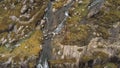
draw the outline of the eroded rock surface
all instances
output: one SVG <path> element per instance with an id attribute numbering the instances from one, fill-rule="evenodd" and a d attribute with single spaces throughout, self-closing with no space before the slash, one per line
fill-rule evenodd
<path id="1" fill-rule="evenodd" d="M 40 63 L 45 60 L 45 63 L 49 62 L 48 66 L 51 68 L 119 68 L 120 66 L 120 12 L 120 1 L 118 0 L 112 1 L 114 0 L 1 0 L 0 3 L 0 68 L 33 68 L 37 67 L 37 68 L 41 67 Z M 41 56 L 42 54 L 43 58 L 41 60 Z"/>

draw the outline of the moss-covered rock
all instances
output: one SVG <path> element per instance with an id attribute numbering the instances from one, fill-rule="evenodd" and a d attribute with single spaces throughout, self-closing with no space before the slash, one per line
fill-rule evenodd
<path id="1" fill-rule="evenodd" d="M 107 60 L 108 57 L 109 59 L 109 55 L 108 54 L 101 51 L 95 51 L 93 54 L 95 58 L 98 58 L 102 60 Z"/>
<path id="2" fill-rule="evenodd" d="M 93 59 L 93 57 L 88 55 L 86 55 L 81 58 L 81 62 L 85 62 L 85 63 Z"/>
<path id="3" fill-rule="evenodd" d="M 1 57 L 0 62 L 4 62 L 3 63 L 7 61 L 10 57 L 14 57 L 11 59 L 13 60 L 9 62 L 17 63 L 17 64 L 21 62 L 21 58 L 22 59 L 25 61 L 26 60 L 31 61 L 29 60 L 36 62 L 37 57 L 38 58 L 40 50 L 43 49 L 39 46 L 41 46 L 42 37 L 42 33 L 39 31 L 38 30 L 34 31 L 34 32 L 31 36 L 31 37 L 27 39 L 20 43 L 19 42 L 19 46 L 11 51 L 12 50 L 10 50 L 4 46 L 0 47 L 0 59 Z M 33 60 L 31 59 L 28 58 L 33 58 Z M 31 64 L 34 65 L 35 65 L 35 63 Z M 30 64 L 33 62 L 29 62 Z"/>
<path id="4" fill-rule="evenodd" d="M 107 63 L 103 65 L 105 66 L 103 67 L 108 68 L 118 68 L 116 64 L 112 63 Z"/>
<path id="5" fill-rule="evenodd" d="M 58 63 L 63 64 L 63 68 L 65 65 L 70 66 L 68 65 L 63 63 L 69 59 L 69 57 L 73 58 L 77 59 L 77 63 L 81 61 L 81 67 L 84 68 L 90 67 L 89 64 L 94 65 L 91 67 L 96 68 L 105 68 L 103 67 L 110 68 L 117 68 L 118 62 L 112 63 L 110 62 L 111 58 L 110 57 L 114 55 L 118 57 L 119 60 L 119 47 L 120 25 L 120 1 L 118 0 L 105 0 L 105 2 L 101 9 L 100 9 L 98 13 L 94 14 L 93 16 L 87 17 L 89 12 L 88 8 L 88 4 L 93 1 L 87 0 L 74 0 L 73 4 L 68 11 L 69 16 L 68 17 L 65 24 L 65 29 L 64 27 L 60 34 L 55 35 L 54 39 L 53 37 L 52 39 L 54 47 L 54 53 L 56 58 L 64 58 L 60 60 L 55 60 L 54 64 Z M 4 0 L 0 1 L 0 65 L 6 66 L 3 64 L 8 61 L 10 61 L 11 65 L 8 65 L 12 68 L 16 67 L 17 68 L 21 65 L 25 65 L 21 63 L 27 63 L 30 68 L 34 68 L 38 57 L 40 52 L 42 48 L 40 46 L 43 42 L 42 38 L 44 38 L 43 35 L 47 40 L 46 35 L 45 35 L 41 32 L 45 32 L 48 30 L 44 31 L 43 31 L 46 24 L 46 19 L 43 23 L 41 20 L 45 15 L 46 10 L 49 0 Z M 49 12 L 57 15 L 61 15 L 61 16 L 55 16 L 57 17 L 55 20 L 63 15 L 64 13 L 58 14 L 54 11 L 58 10 L 70 2 L 70 0 L 55 0 L 52 2 L 53 6 L 52 8 L 53 12 Z M 67 45 L 71 48 L 67 48 L 65 49 L 69 49 L 67 53 L 65 52 L 68 50 L 62 49 Z M 78 50 L 76 50 L 72 47 L 70 47 L 75 45 L 78 46 Z M 64 53 L 70 56 L 64 56 L 62 52 L 65 51 Z M 55 24 L 55 26 L 51 26 L 49 27 L 54 27 L 53 30 L 55 29 L 57 24 Z M 99 39 L 91 41 L 91 40 L 95 38 L 101 38 Z M 59 57 L 56 56 L 60 53 Z M 79 49 L 80 46 L 83 49 Z M 42 25 L 42 30 L 40 29 L 41 27 Z M 61 66 L 59 64 L 58 67 L 57 68 Z M 38 30 L 37 26 L 38 27 L 40 28 Z M 70 61 L 71 63 L 74 61 Z M 71 66 L 75 66 L 73 65 L 75 64 L 71 65 Z M 74 67 L 72 68 L 76 68 L 78 67 Z M 51 34 L 50 32 L 48 35 Z M 93 61 L 90 63 L 88 62 Z M 62 18 L 59 19 L 62 20 Z M 74 49 L 73 50 L 73 51 L 70 50 Z M 113 46 L 111 47 L 108 46 Z M 76 53 L 73 52 L 78 52 Z M 72 55 L 69 54 L 74 54 Z M 104 65 L 102 64 L 105 63 Z"/>
<path id="6" fill-rule="evenodd" d="M 101 65 L 94 65 L 93 68 L 103 68 L 103 66 Z"/>

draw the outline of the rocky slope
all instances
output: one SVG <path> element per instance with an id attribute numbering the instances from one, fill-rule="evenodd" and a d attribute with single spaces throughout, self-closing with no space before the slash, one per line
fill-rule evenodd
<path id="1" fill-rule="evenodd" d="M 48 67 L 53 68 L 118 68 L 120 67 L 119 62 L 120 64 L 120 1 L 118 0 L 72 0 L 38 0 L 1 0 L 0 3 L 0 68 L 41 68 L 41 67 L 45 68 L 46 62 L 48 62 Z"/>

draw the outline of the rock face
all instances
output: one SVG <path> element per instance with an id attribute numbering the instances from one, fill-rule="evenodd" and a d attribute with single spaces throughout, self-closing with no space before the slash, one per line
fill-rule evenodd
<path id="1" fill-rule="evenodd" d="M 114 0 L 1 0 L 0 3 L 0 68 L 39 68 L 43 67 L 58 68 L 119 68 L 120 66 L 120 12 L 120 1 L 118 0 L 112 1 Z M 48 66 L 44 66 L 43 61 L 44 59 Z M 43 56 L 43 57 L 41 60 L 41 56 Z"/>
<path id="2" fill-rule="evenodd" d="M 20 68 L 18 67 L 27 68 L 32 68 L 36 66 L 36 60 L 39 56 L 39 54 L 41 51 L 42 47 L 41 46 L 42 40 L 43 34 L 42 36 L 42 31 L 39 29 L 41 28 L 40 21 L 44 15 L 45 11 L 48 1 L 40 0 L 41 1 L 37 0 L 4 0 L 0 2 L 0 68 Z"/>

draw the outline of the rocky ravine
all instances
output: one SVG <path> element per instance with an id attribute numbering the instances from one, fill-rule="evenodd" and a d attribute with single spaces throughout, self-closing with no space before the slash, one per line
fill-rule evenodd
<path id="1" fill-rule="evenodd" d="M 114 0 L 59 0 L 50 0 L 52 1 L 46 0 L 1 0 L 0 3 L 0 68 L 39 68 L 41 67 L 46 68 L 46 64 L 43 63 L 45 62 L 49 63 L 47 67 L 53 68 L 119 68 L 120 66 L 120 12 L 120 1 L 118 0 L 112 1 Z"/>

